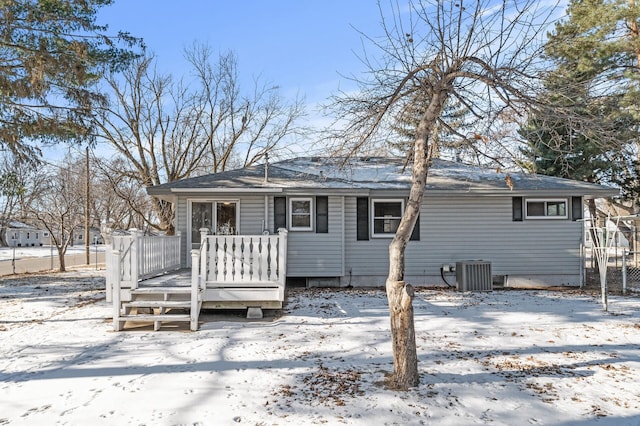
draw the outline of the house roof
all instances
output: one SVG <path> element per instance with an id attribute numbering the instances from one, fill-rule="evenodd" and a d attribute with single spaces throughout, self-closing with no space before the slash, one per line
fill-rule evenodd
<path id="1" fill-rule="evenodd" d="M 39 230 L 38 228 L 32 225 L 22 222 L 14 220 L 10 220 L 12 221 L 9 221 L 8 228 L 13 229 L 34 230 Z"/>
<path id="2" fill-rule="evenodd" d="M 340 159 L 324 157 L 302 157 L 268 164 L 266 181 L 264 164 L 176 181 L 147 188 L 148 194 L 165 198 L 181 194 L 217 192 L 282 192 L 306 190 L 326 190 L 339 192 L 401 190 L 409 190 L 411 183 L 411 166 L 406 167 L 403 158 L 371 157 L 349 159 L 346 163 Z M 588 197 L 611 197 L 620 194 L 617 189 L 580 181 L 527 173 L 508 172 L 433 158 L 429 172 L 426 195 L 483 194 L 529 194 L 533 193 L 582 195 Z"/>

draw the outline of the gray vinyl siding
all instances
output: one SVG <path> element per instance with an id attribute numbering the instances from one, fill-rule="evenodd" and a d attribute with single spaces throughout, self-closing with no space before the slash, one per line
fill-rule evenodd
<path id="1" fill-rule="evenodd" d="M 429 276 L 431 284 L 442 284 L 439 277 L 441 264 L 449 264 L 464 260 L 483 260 L 492 262 L 493 275 L 519 276 L 579 274 L 580 262 L 579 248 L 582 235 L 582 223 L 568 220 L 525 220 L 521 222 L 512 222 L 512 198 L 494 196 L 440 197 L 430 196 L 425 198 L 420 215 L 420 241 L 409 241 L 406 253 L 406 276 Z M 388 270 L 388 248 L 391 238 L 371 238 L 367 241 L 356 241 L 356 196 L 329 196 L 329 232 L 324 234 L 311 231 L 289 231 L 288 236 L 287 274 L 291 277 L 356 277 L 386 277 Z M 262 233 L 265 219 L 265 196 L 261 194 L 228 197 L 240 200 L 240 233 L 245 235 Z M 187 246 L 188 199 L 203 199 L 204 197 L 179 197 L 176 209 L 176 230 L 182 233 L 183 258 L 185 263 L 190 252 Z M 273 195 L 267 195 L 266 228 L 273 234 Z"/>
<path id="2" fill-rule="evenodd" d="M 405 263 L 407 276 L 439 276 L 441 264 L 465 260 L 483 260 L 491 262 L 494 275 L 530 275 L 579 274 L 580 258 L 581 223 L 568 220 L 527 220 L 520 222 L 512 222 L 512 197 L 426 197 L 421 209 L 420 226 L 420 241 L 409 241 L 406 253 Z M 356 276 L 386 275 L 388 271 L 388 246 L 390 239 L 371 239 L 367 241 L 356 241 L 356 197 L 348 197 L 346 201 L 347 220 L 346 227 L 346 270 Z"/>
<path id="3" fill-rule="evenodd" d="M 187 247 L 187 238 L 188 240 L 187 231 L 187 199 L 182 197 L 178 197 L 177 199 L 175 215 L 175 222 L 174 224 L 176 232 L 180 232 L 181 236 L 181 264 L 185 266 L 189 263 L 186 258 L 191 255 L 190 252 L 191 247 Z"/>
<path id="4" fill-rule="evenodd" d="M 361 275 L 370 276 L 377 275 L 382 276 L 386 276 L 388 272 L 388 248 L 391 238 L 371 238 L 366 241 L 356 241 L 356 216 L 356 197 L 345 197 L 345 214 L 346 218 L 345 227 L 345 264 L 346 276 L 357 276 Z M 410 242 L 411 245 L 416 242 Z"/>
<path id="5" fill-rule="evenodd" d="M 427 199 L 423 206 L 423 216 L 426 220 L 421 230 L 423 237 L 421 243 L 430 246 L 432 242 L 437 249 L 412 252 L 407 263 L 407 269 L 418 273 L 421 265 L 428 265 L 428 269 L 439 271 L 441 264 L 470 259 L 480 259 L 492 262 L 493 273 L 497 275 L 542 275 L 579 273 L 580 255 L 579 250 L 583 223 L 562 219 L 525 220 L 517 223 L 512 220 L 512 197 L 476 197 L 454 199 Z"/>
<path id="6" fill-rule="evenodd" d="M 239 203 L 240 203 L 239 212 L 240 218 L 239 229 L 239 233 L 243 235 L 259 235 L 263 233 L 264 211 L 264 196 L 262 195 L 241 196 Z"/>
<path id="7" fill-rule="evenodd" d="M 297 277 L 339 277 L 343 275 L 343 229 L 342 196 L 328 196 L 329 217 L 329 232 L 319 234 L 312 231 L 292 231 L 288 233 L 288 248 L 287 271 L 288 276 Z M 265 220 L 265 195 L 253 195 L 231 196 L 227 198 L 239 200 L 240 209 L 239 214 L 239 233 L 245 235 L 258 235 L 262 233 Z M 176 217 L 176 229 L 182 233 L 183 264 L 187 264 L 187 259 L 191 249 L 187 247 L 188 235 L 188 200 L 200 200 L 223 199 L 219 196 L 211 197 L 180 197 L 177 204 Z M 267 216 L 265 226 L 268 231 L 274 234 L 273 223 L 273 195 L 268 195 L 267 200 Z"/>
<path id="8" fill-rule="evenodd" d="M 318 233 L 311 231 L 289 231 L 288 236 L 288 242 L 287 275 L 293 277 L 339 277 L 343 275 L 343 251 L 342 247 L 343 235 L 342 196 L 328 196 L 328 202 L 329 214 L 328 233 Z"/>

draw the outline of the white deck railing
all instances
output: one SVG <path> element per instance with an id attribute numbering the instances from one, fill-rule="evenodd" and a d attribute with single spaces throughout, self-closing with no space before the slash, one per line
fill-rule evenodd
<path id="1" fill-rule="evenodd" d="M 284 291 L 286 276 L 287 242 L 287 233 L 286 229 L 281 229 L 277 235 L 207 235 L 207 229 L 201 232 L 201 244 L 199 256 L 199 265 L 192 265 L 193 269 L 198 268 L 200 272 L 199 276 L 201 288 L 232 288 L 257 289 L 265 287 L 277 288 L 277 293 L 280 301 L 284 300 Z"/>
<path id="2" fill-rule="evenodd" d="M 138 287 L 138 281 L 176 270 L 181 268 L 180 249 L 180 235 L 170 236 L 144 236 L 141 231 L 132 230 L 130 235 L 115 236 L 111 235 L 107 240 L 107 249 L 105 254 L 106 272 L 107 301 L 111 301 L 112 291 L 115 284 L 120 288 L 134 289 Z"/>

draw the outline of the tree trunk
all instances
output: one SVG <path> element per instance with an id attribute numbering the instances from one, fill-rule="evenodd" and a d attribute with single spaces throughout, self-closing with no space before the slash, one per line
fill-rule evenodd
<path id="1" fill-rule="evenodd" d="M 64 272 L 66 271 L 65 258 L 65 254 L 63 253 L 59 253 L 59 264 L 60 264 L 59 268 L 59 272 Z"/>
<path id="2" fill-rule="evenodd" d="M 441 114 L 446 96 L 446 92 L 435 91 L 429 105 L 416 130 L 416 136 L 413 151 L 412 184 L 407 205 L 397 231 L 389 247 L 389 273 L 386 283 L 387 296 L 389 305 L 394 363 L 394 371 L 390 381 L 390 386 L 399 389 L 406 390 L 419 384 L 417 353 L 415 335 L 413 303 L 414 291 L 412 286 L 404 282 L 405 262 L 405 250 L 418 218 L 425 190 L 431 152 L 428 148 L 428 138 L 432 131 L 437 119 Z"/>
<path id="3" fill-rule="evenodd" d="M 590 215 L 591 225 L 588 231 L 590 234 L 592 245 L 591 268 L 596 270 L 596 272 L 599 272 L 599 266 L 595 260 L 595 256 L 593 255 L 597 239 L 595 234 L 596 232 L 595 228 L 600 226 L 598 218 L 598 213 L 596 204 L 594 199 L 587 199 L 587 207 Z"/>
<path id="4" fill-rule="evenodd" d="M 394 360 L 394 371 L 390 381 L 389 386 L 395 389 L 406 390 L 419 384 L 419 377 L 417 363 L 417 354 L 415 336 L 413 301 L 414 294 L 413 287 L 403 281 L 395 281 L 387 279 L 386 290 L 389 304 L 392 341 Z"/>
<path id="5" fill-rule="evenodd" d="M 7 228 L 3 226 L 0 226 L 0 247 L 7 247 L 8 245 L 8 243 L 6 237 L 7 232 Z"/>

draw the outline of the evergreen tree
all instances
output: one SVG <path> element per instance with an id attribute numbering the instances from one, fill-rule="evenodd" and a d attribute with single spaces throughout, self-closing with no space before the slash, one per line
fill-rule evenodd
<path id="1" fill-rule="evenodd" d="M 92 85 L 106 69 L 117 69 L 135 56 L 131 49 L 142 44 L 124 32 L 112 37 L 106 34 L 107 27 L 95 24 L 97 9 L 112 4 L 112 0 L 0 0 L 0 150 L 9 150 L 22 157 L 34 156 L 34 149 L 28 141 L 38 140 L 46 142 L 81 140 L 89 134 L 91 105 L 104 99 Z"/>
<path id="2" fill-rule="evenodd" d="M 638 60 L 640 49 L 637 27 L 639 14 L 633 0 L 572 0 L 568 6 L 566 19 L 557 23 L 546 44 L 545 53 L 555 68 L 544 77 L 545 89 L 539 99 L 539 108 L 531 114 L 520 132 L 526 141 L 523 152 L 529 160 L 526 166 L 535 172 L 593 182 L 621 185 L 626 195 L 633 199 L 638 198 L 637 185 L 638 143 L 640 139 L 640 110 L 638 104 L 640 100 Z"/>
<path id="3" fill-rule="evenodd" d="M 471 130 L 477 120 L 473 120 L 471 113 L 459 100 L 452 98 L 446 102 L 443 113 L 436 125 L 432 137 L 432 158 L 439 158 L 443 156 L 458 157 L 462 151 L 468 149 L 470 144 L 474 143 L 475 139 L 470 140 L 468 136 L 472 134 Z M 420 119 L 424 115 L 428 102 L 421 98 L 422 91 L 417 93 L 413 101 L 407 104 L 397 118 L 395 124 L 391 126 L 398 136 L 398 141 L 389 142 L 390 149 L 395 152 L 406 152 L 415 139 L 415 130 Z"/>

